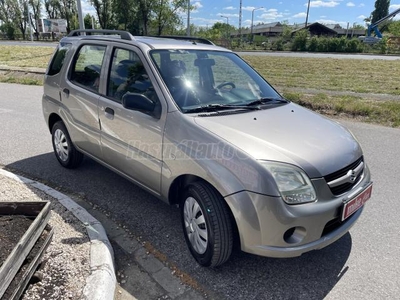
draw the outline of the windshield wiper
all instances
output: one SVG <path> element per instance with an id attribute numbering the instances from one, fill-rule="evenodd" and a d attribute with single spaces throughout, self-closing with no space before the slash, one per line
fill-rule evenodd
<path id="1" fill-rule="evenodd" d="M 254 110 L 260 110 L 260 108 L 258 107 L 253 107 L 245 105 L 238 105 L 218 104 L 207 104 L 209 105 L 205 105 L 189 109 L 184 110 L 185 113 L 207 112 L 211 112 L 221 110 L 239 109 Z"/>
<path id="2" fill-rule="evenodd" d="M 250 102 L 245 105 L 251 107 L 251 106 L 263 104 L 271 102 L 277 102 L 288 103 L 288 101 L 282 98 L 278 98 L 266 97 L 265 98 L 261 98 Z"/>

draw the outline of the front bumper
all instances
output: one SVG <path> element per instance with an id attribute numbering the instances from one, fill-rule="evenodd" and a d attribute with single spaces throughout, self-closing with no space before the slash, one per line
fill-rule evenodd
<path id="1" fill-rule="evenodd" d="M 364 176 L 357 186 L 345 194 L 337 197 L 333 196 L 326 188 L 317 189 L 318 201 L 312 203 L 296 205 L 288 205 L 279 197 L 274 197 L 243 191 L 229 196 L 225 198 L 234 215 L 239 232 L 242 251 L 262 256 L 286 258 L 299 256 L 306 252 L 323 248 L 336 241 L 349 231 L 360 216 L 364 208 L 362 207 L 342 223 L 341 218 L 341 213 L 344 201 L 348 199 L 349 195 L 355 196 L 365 190 L 370 184 L 370 174 L 367 166 L 364 171 Z M 317 186 L 326 186 L 322 179 L 313 184 Z"/>

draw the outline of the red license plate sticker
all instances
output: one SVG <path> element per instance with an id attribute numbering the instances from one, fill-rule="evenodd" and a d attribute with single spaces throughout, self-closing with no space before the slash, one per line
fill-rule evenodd
<path id="1" fill-rule="evenodd" d="M 349 217 L 364 205 L 366 202 L 371 196 L 372 190 L 372 183 L 369 187 L 360 194 L 353 199 L 348 202 L 344 204 L 342 215 L 342 221 L 346 220 Z"/>

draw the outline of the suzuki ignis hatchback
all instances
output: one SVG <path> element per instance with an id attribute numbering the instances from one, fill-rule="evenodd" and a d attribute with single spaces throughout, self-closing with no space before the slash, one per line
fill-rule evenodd
<path id="1" fill-rule="evenodd" d="M 176 37 L 134 37 L 125 31 L 73 31 L 68 37 L 62 39 L 50 63 L 45 77 L 43 101 L 44 116 L 49 128 L 56 157 L 62 166 L 69 168 L 76 168 L 86 155 L 125 177 L 169 204 L 179 204 L 185 240 L 194 258 L 203 266 L 218 266 L 229 259 L 235 238 L 243 251 L 268 257 L 294 257 L 311 250 L 320 249 L 336 241 L 350 229 L 361 215 L 366 201 L 370 198 L 372 187 L 369 171 L 359 144 L 350 132 L 338 123 L 286 100 L 276 91 L 253 69 L 236 54 L 204 39 Z"/>

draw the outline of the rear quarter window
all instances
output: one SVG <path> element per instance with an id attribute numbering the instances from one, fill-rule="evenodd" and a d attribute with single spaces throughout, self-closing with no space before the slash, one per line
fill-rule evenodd
<path id="1" fill-rule="evenodd" d="M 61 70 L 64 63 L 65 58 L 68 52 L 71 47 L 71 43 L 62 43 L 64 44 L 59 44 L 59 45 L 53 57 L 48 69 L 47 75 L 54 75 L 58 74 Z"/>

